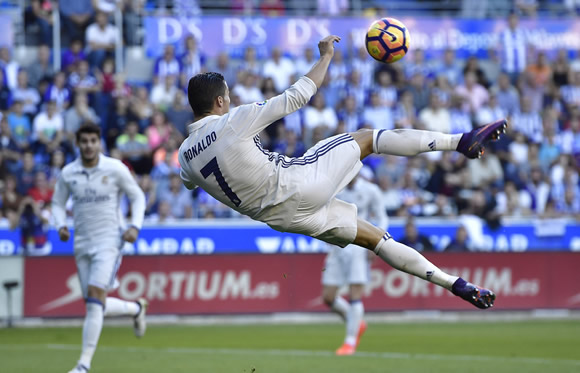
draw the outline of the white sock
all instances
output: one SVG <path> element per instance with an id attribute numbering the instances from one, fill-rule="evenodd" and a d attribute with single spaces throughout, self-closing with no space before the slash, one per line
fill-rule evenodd
<path id="1" fill-rule="evenodd" d="M 346 334 L 345 343 L 355 347 L 358 333 L 360 327 L 360 323 L 362 322 L 364 314 L 364 308 L 363 304 L 361 300 L 356 300 L 350 302 L 350 309 L 347 316 L 346 327 Z"/>
<path id="2" fill-rule="evenodd" d="M 339 315 L 344 320 L 342 321 L 347 321 L 348 314 L 350 309 L 351 308 L 349 304 L 343 297 L 339 296 L 337 296 L 334 300 L 333 304 L 330 306 L 331 310 Z"/>
<path id="3" fill-rule="evenodd" d="M 121 316 L 125 315 L 134 316 L 140 311 L 140 305 L 133 301 L 126 301 L 118 298 L 108 297 L 106 299 L 105 313 L 103 314 L 106 316 Z"/>
<path id="4" fill-rule="evenodd" d="M 407 129 L 397 129 L 395 130 L 374 130 L 373 135 L 373 152 L 379 154 L 386 154 L 402 156 L 413 156 L 423 152 L 438 151 L 452 151 L 456 150 L 462 135 L 458 134 L 453 135 L 430 131 Z"/>
<path id="5" fill-rule="evenodd" d="M 414 275 L 450 290 L 453 284 L 459 277 L 449 275 L 441 270 L 429 261 L 422 255 L 412 248 L 403 244 L 397 242 L 386 232 L 375 248 L 374 251 L 381 259 L 393 267 L 404 272 Z"/>
<path id="6" fill-rule="evenodd" d="M 79 363 L 90 369 L 92 359 L 96 349 L 103 325 L 104 312 L 102 303 L 98 299 L 92 298 L 87 298 L 86 305 L 86 310 L 87 310 L 83 327 L 82 341 L 83 339 L 81 356 L 79 360 Z"/>

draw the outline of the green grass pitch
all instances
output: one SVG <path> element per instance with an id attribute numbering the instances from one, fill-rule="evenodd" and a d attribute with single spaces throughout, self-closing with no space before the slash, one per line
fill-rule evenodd
<path id="1" fill-rule="evenodd" d="M 447 323 L 371 323 L 359 347 L 357 355 L 349 357 L 337 357 L 332 353 L 342 342 L 344 329 L 342 324 L 189 326 L 150 326 L 145 339 L 135 340 L 130 327 L 105 327 L 90 373 L 184 372 L 225 373 L 285 373 L 314 372 L 319 373 L 370 372 L 495 372 L 580 372 L 580 321 L 527 321 L 523 322 Z M 21 329 L 0 329 L 0 373 L 52 372 L 67 372 L 75 363 L 80 350 L 81 328 L 25 328 Z"/>

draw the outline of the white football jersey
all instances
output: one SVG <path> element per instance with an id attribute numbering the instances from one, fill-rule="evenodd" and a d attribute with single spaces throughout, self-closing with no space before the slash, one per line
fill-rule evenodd
<path id="1" fill-rule="evenodd" d="M 83 249 L 121 248 L 121 236 L 125 224 L 120 208 L 120 200 L 124 191 L 131 201 L 131 225 L 141 229 L 144 217 L 145 205 L 145 196 L 127 167 L 121 161 L 100 154 L 97 166 L 90 168 L 85 168 L 79 158 L 64 167 L 60 176 L 57 181 L 52 201 L 52 207 L 56 229 L 66 226 L 66 202 L 71 195 L 73 203 L 74 237 L 74 243 L 75 251 Z"/>
<path id="2" fill-rule="evenodd" d="M 214 115 L 203 118 L 189 125 L 189 134 L 180 147 L 179 160 L 181 167 L 180 175 L 187 188 L 192 189 L 198 185 L 215 198 L 237 211 L 254 219 L 265 222 L 275 227 L 286 227 L 291 221 L 300 200 L 300 189 L 306 179 L 304 168 L 295 166 L 313 163 L 316 157 L 291 158 L 263 149 L 258 134 L 270 124 L 299 109 L 307 103 L 317 90 L 315 83 L 307 77 L 302 77 L 282 94 L 263 102 L 239 106 L 222 116 Z"/>
<path id="3" fill-rule="evenodd" d="M 353 185 L 349 185 L 340 192 L 337 196 L 337 198 L 347 202 L 355 204 L 357 207 L 357 216 L 362 219 L 370 222 L 382 229 L 388 230 L 388 218 L 382 193 L 379 187 L 375 184 L 366 180 L 359 176 L 355 180 Z"/>

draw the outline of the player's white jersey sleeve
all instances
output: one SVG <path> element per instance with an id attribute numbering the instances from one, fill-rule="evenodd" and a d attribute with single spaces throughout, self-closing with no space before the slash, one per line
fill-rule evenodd
<path id="1" fill-rule="evenodd" d="M 52 200 L 52 205 L 51 207 L 54 220 L 55 227 L 59 229 L 66 226 L 66 205 L 70 192 L 67 185 L 64 181 L 62 172 L 57 181 L 53 195 Z"/>
<path id="2" fill-rule="evenodd" d="M 316 93 L 317 89 L 316 85 L 310 78 L 303 76 L 295 83 L 281 94 L 263 102 L 244 105 L 232 109 L 229 122 L 237 136 L 243 139 L 253 138 L 269 125 L 275 121 L 280 119 L 287 115 L 296 111 L 308 103 L 311 97 Z"/>
<path id="3" fill-rule="evenodd" d="M 119 187 L 128 197 L 130 201 L 131 211 L 131 226 L 132 226 L 140 230 L 143 223 L 145 211 L 145 197 L 144 193 L 139 186 L 127 167 L 121 163 L 118 166 L 118 183 Z"/>

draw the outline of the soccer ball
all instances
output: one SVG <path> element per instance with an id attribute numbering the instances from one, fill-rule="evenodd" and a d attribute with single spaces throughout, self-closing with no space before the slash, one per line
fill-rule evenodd
<path id="1" fill-rule="evenodd" d="M 372 23 L 367 32 L 365 43 L 368 52 L 375 60 L 385 63 L 392 63 L 397 61 L 404 57 L 408 50 L 410 41 L 410 36 L 408 30 L 402 22 L 393 18 L 383 18 Z"/>

